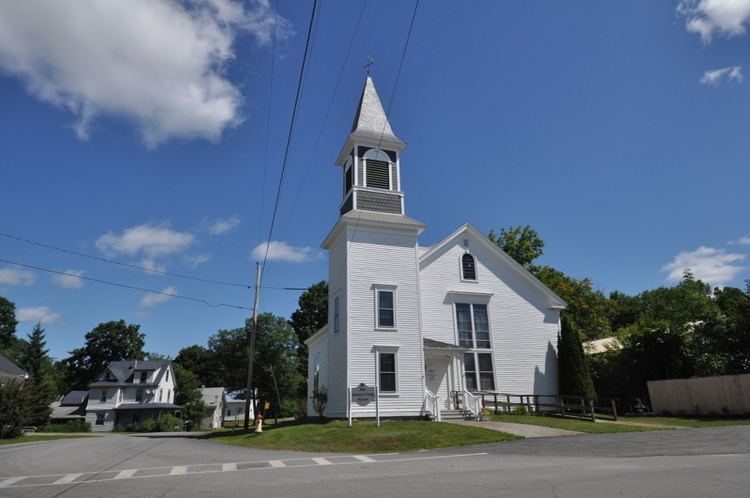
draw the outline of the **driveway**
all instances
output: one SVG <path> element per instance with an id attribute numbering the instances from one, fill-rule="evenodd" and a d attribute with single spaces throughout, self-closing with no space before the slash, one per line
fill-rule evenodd
<path id="1" fill-rule="evenodd" d="M 750 427 L 727 427 L 714 429 L 587 435 L 570 438 L 540 438 L 504 443 L 400 454 L 352 455 L 265 451 L 224 445 L 205 440 L 174 438 L 138 438 L 122 436 L 55 441 L 0 449 L 0 496 L 298 496 L 313 497 L 374 495 L 383 496 L 715 496 L 746 496 L 750 485 Z"/>

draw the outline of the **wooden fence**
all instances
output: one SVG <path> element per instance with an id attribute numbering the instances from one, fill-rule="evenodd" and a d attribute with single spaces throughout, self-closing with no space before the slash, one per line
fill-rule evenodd
<path id="1" fill-rule="evenodd" d="M 614 398 L 586 397 L 566 395 L 516 394 L 493 392 L 482 392 L 475 395 L 481 398 L 482 406 L 491 410 L 496 414 L 505 413 L 510 414 L 521 407 L 531 415 L 556 414 L 563 416 L 573 416 L 595 420 L 603 415 L 614 420 L 618 420 L 618 400 Z"/>
<path id="2" fill-rule="evenodd" d="M 660 414 L 685 415 L 750 415 L 750 374 L 734 375 L 652 381 L 647 383 L 653 411 Z"/>

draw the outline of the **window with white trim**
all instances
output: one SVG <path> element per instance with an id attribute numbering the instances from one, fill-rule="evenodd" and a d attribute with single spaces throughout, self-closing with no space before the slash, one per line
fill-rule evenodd
<path id="1" fill-rule="evenodd" d="M 313 362 L 313 392 L 317 392 L 319 390 L 320 376 L 320 356 L 319 354 L 314 357 Z"/>
<path id="2" fill-rule="evenodd" d="M 104 425 L 105 419 L 105 413 L 98 413 L 97 412 L 96 417 L 95 425 Z"/>
<path id="3" fill-rule="evenodd" d="M 100 402 L 102 403 L 106 403 L 107 399 L 107 390 L 102 390 L 100 394 Z"/>
<path id="4" fill-rule="evenodd" d="M 334 299 L 334 308 L 333 325 L 334 333 L 338 333 L 340 329 L 340 300 L 338 295 Z"/>
<path id="5" fill-rule="evenodd" d="M 143 402 L 144 389 L 138 389 L 136 390 L 135 401 L 138 402 Z"/>
<path id="6" fill-rule="evenodd" d="M 366 185 L 367 187 L 390 190 L 391 186 L 390 175 L 390 162 L 372 159 L 365 159 L 365 168 Z"/>
<path id="7" fill-rule="evenodd" d="M 377 328 L 395 328 L 396 324 L 395 309 L 395 291 L 388 289 L 376 289 L 377 324 Z"/>
<path id="8" fill-rule="evenodd" d="M 379 370 L 379 391 L 382 393 L 393 393 L 397 392 L 396 353 L 390 352 L 378 352 Z"/>
<path id="9" fill-rule="evenodd" d="M 461 259 L 462 280 L 476 281 L 477 279 L 475 257 L 468 253 L 465 253 Z"/>
<path id="10" fill-rule="evenodd" d="M 466 388 L 470 391 L 491 391 L 495 389 L 492 353 L 488 351 L 491 347 L 488 313 L 487 305 L 475 303 L 456 303 L 456 324 L 458 332 L 459 345 L 473 350 L 464 354 L 464 367 Z"/>

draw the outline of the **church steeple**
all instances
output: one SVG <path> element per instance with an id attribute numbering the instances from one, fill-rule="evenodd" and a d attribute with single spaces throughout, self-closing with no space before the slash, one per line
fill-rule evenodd
<path id="1" fill-rule="evenodd" d="M 359 210 L 381 212 L 395 214 L 404 214 L 403 194 L 400 188 L 400 170 L 399 155 L 406 145 L 393 131 L 376 90 L 372 77 L 368 73 L 349 136 L 337 160 L 337 164 L 343 167 L 343 199 L 340 209 L 342 215 L 351 210 Z"/>

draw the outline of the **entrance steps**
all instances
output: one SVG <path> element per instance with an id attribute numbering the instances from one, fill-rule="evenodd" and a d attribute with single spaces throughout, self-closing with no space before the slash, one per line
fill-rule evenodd
<path id="1" fill-rule="evenodd" d="M 464 410 L 452 410 L 441 410 L 441 420 L 463 420 L 472 419 L 471 415 L 468 411 Z"/>

